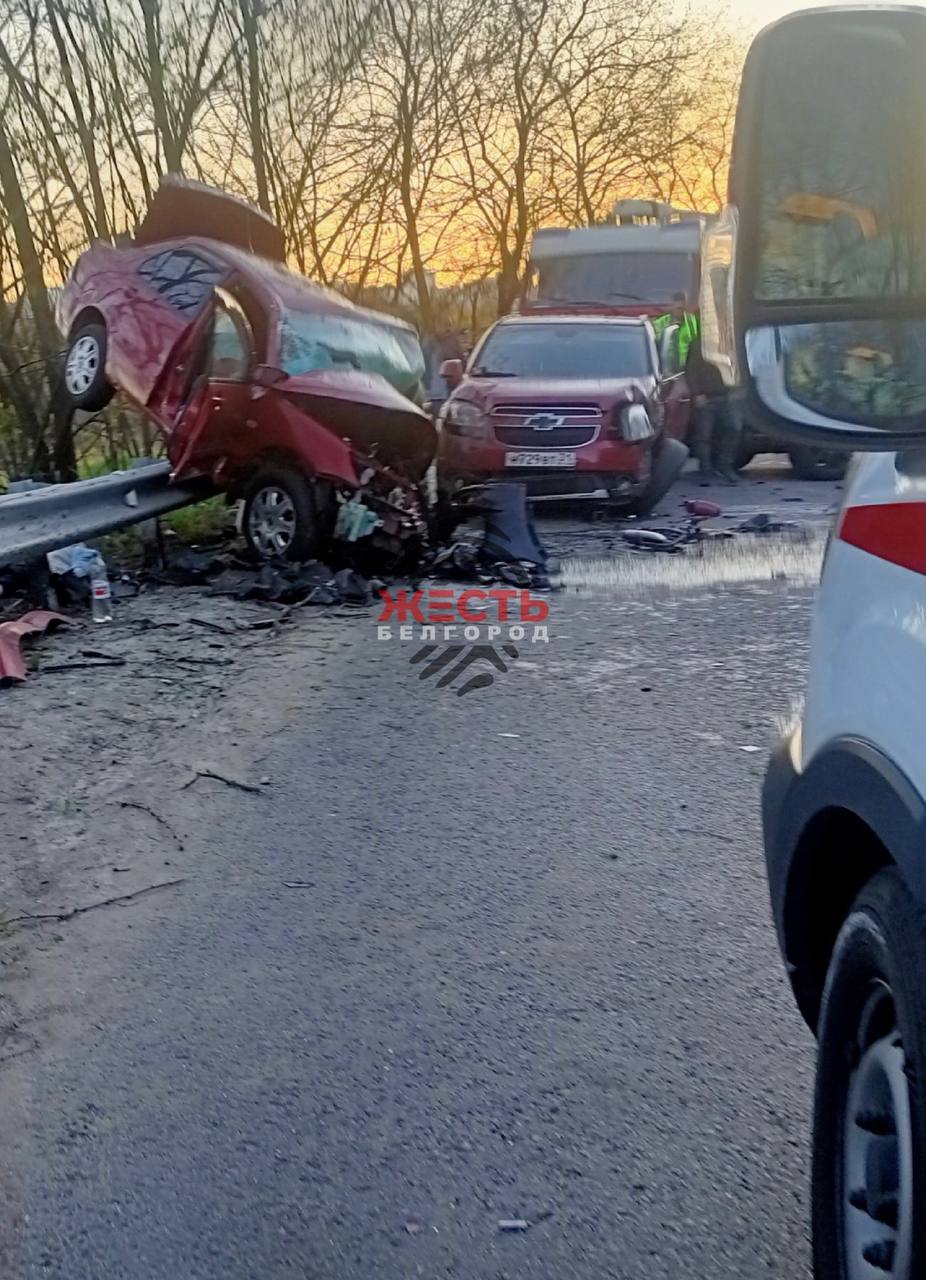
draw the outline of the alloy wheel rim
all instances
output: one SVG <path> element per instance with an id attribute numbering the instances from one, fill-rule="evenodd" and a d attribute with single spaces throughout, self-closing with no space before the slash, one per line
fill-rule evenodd
<path id="1" fill-rule="evenodd" d="M 913 1143 L 906 1061 L 890 988 L 880 982 L 874 985 L 863 1007 L 854 1047 L 855 1065 L 850 1075 L 843 1129 L 843 1165 L 840 1191 L 847 1280 L 911 1280 L 913 1220 Z"/>
<path id="2" fill-rule="evenodd" d="M 76 341 L 68 354 L 64 375 L 66 390 L 73 395 L 82 395 L 90 388 L 100 368 L 100 355 L 99 344 L 93 336 L 85 335 Z"/>
<path id="3" fill-rule="evenodd" d="M 256 494 L 251 504 L 248 520 L 248 529 L 252 541 L 262 556 L 271 558 L 284 555 L 292 545 L 296 531 L 296 513 L 293 501 L 285 491 L 275 486 L 268 486 Z"/>

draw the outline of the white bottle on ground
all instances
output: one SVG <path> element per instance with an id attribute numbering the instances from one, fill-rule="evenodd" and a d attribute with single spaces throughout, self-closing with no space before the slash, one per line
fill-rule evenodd
<path id="1" fill-rule="evenodd" d="M 90 574 L 90 580 L 92 611 L 93 621 L 97 623 L 107 623 L 112 621 L 113 617 L 111 605 L 111 591 L 105 563 L 102 556 L 98 554 L 91 565 Z"/>

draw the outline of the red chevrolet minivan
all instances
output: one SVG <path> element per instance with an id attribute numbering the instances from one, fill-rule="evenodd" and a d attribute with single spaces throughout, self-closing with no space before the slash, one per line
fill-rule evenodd
<path id="1" fill-rule="evenodd" d="M 438 490 L 447 499 L 466 485 L 495 478 L 525 482 L 531 501 L 587 501 L 645 515 L 673 481 L 688 454 L 666 417 L 687 414 L 687 407 L 665 394 L 652 327 L 643 317 L 568 315 L 513 315 L 500 320 L 480 339 L 465 368 L 458 361 L 447 361 L 442 370 L 452 390 L 439 415 Z"/>

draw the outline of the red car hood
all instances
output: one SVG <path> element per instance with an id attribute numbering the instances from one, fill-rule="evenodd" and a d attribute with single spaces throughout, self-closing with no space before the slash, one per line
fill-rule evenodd
<path id="1" fill-rule="evenodd" d="M 592 401 L 605 410 L 615 405 L 653 395 L 657 381 L 653 376 L 638 378 L 581 378 L 561 380 L 530 378 L 467 378 L 454 392 L 452 398 L 469 400 L 488 410 L 498 403 L 511 404 L 561 405 Z"/>
<path id="2" fill-rule="evenodd" d="M 433 459 L 437 444 L 436 430 L 429 417 L 379 375 L 356 371 L 325 370 L 288 377 L 274 386 L 273 393 L 285 396 L 304 406 L 320 422 L 341 437 L 346 438 L 362 453 L 371 453 L 388 465 L 404 467 L 423 472 Z"/>

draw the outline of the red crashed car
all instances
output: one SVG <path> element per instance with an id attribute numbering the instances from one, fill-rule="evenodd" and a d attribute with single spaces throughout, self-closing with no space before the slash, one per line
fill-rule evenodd
<path id="1" fill-rule="evenodd" d="M 243 530 L 250 545 L 260 557 L 306 558 L 330 537 L 398 549 L 423 534 L 425 513 L 419 486 L 436 452 L 436 430 L 415 402 L 422 398 L 423 359 L 416 332 L 402 321 L 363 310 L 285 268 L 280 230 L 251 206 L 198 184 L 168 182 L 160 188 L 133 242 L 119 246 L 97 243 L 80 257 L 58 298 L 58 322 L 68 341 L 62 381 L 76 409 L 99 410 L 117 389 L 151 416 L 165 435 L 176 480 L 196 481 L 244 499 Z"/>
<path id="2" fill-rule="evenodd" d="M 651 325 L 641 317 L 561 314 L 508 316 L 495 324 L 476 346 L 464 370 L 460 361 L 447 361 L 441 370 L 453 389 L 439 414 L 438 485 L 440 496 L 450 500 L 467 485 L 493 478 L 524 481 L 531 501 L 588 501 L 638 515 L 646 514 L 672 484 L 688 453 L 675 436 L 684 428 L 666 417 L 687 417 L 688 404 L 665 394 Z"/>

